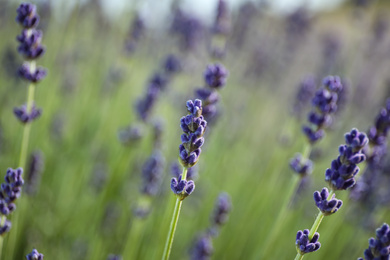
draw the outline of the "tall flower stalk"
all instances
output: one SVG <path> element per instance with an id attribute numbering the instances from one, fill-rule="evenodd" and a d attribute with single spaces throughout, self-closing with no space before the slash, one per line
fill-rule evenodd
<path id="1" fill-rule="evenodd" d="M 294 260 L 299 260 L 303 259 L 304 255 L 318 250 L 321 245 L 318 241 L 319 239 L 319 234 L 317 231 L 324 217 L 336 213 L 342 205 L 342 201 L 335 198 L 335 191 L 340 190 L 348 190 L 356 184 L 355 176 L 360 170 L 357 165 L 365 160 L 366 156 L 362 152 L 363 148 L 369 143 L 366 134 L 360 132 L 356 129 L 352 129 L 351 132 L 346 134 L 345 137 L 346 144 L 339 147 L 339 156 L 331 162 L 331 167 L 326 170 L 325 175 L 325 181 L 329 184 L 330 190 L 329 192 L 327 188 L 323 188 L 321 192 L 316 191 L 314 194 L 314 201 L 319 210 L 319 212 L 310 230 L 306 229 L 302 231 L 299 230 L 296 236 L 296 246 L 297 254 Z"/>
<path id="2" fill-rule="evenodd" d="M 207 124 L 202 115 L 202 101 L 198 99 L 194 101 L 190 100 L 186 103 L 188 115 L 181 118 L 180 123 L 182 129 L 184 133 L 181 137 L 182 144 L 179 147 L 179 160 L 183 167 L 182 175 L 178 178 L 172 178 L 171 183 L 171 189 L 177 198 L 173 211 L 173 215 L 171 221 L 162 259 L 169 259 L 170 254 L 175 232 L 179 218 L 183 200 L 193 192 L 195 188 L 195 183 L 191 180 L 187 181 L 187 176 L 188 168 L 192 167 L 198 162 L 201 152 L 201 148 L 204 142 L 203 134 L 204 134 Z"/>
<path id="3" fill-rule="evenodd" d="M 22 3 L 17 10 L 16 22 L 17 22 L 23 27 L 21 34 L 16 37 L 17 41 L 19 42 L 18 51 L 24 58 L 24 62 L 18 71 L 19 76 L 29 82 L 27 94 L 27 103 L 21 106 L 14 108 L 14 115 L 24 126 L 23 132 L 19 159 L 18 164 L 19 167 L 14 174 L 13 177 L 7 177 L 9 170 L 7 171 L 6 182 L 11 186 L 10 191 L 2 189 L 3 195 L 3 199 L 6 198 L 5 193 L 9 197 L 13 198 L 12 193 L 9 192 L 15 192 L 20 195 L 21 189 L 23 182 L 21 175 L 25 166 L 26 162 L 31 126 L 31 122 L 40 116 L 42 112 L 41 109 L 37 108 L 34 103 L 34 99 L 36 84 L 46 76 L 47 72 L 46 69 L 36 66 L 36 60 L 42 56 L 45 52 L 45 47 L 41 46 L 42 31 L 36 29 L 40 19 L 36 12 L 36 6 L 29 3 Z M 17 228 L 17 214 L 14 218 L 14 235 L 9 238 L 11 246 L 10 245 L 11 259 L 12 257 L 13 249 L 12 247 L 16 238 Z M 13 187 L 10 183 L 11 178 L 15 178 L 15 184 L 19 184 L 17 188 Z M 0 252 L 3 245 L 3 240 L 1 236 L 0 243 Z M 4 215 L 1 222 L 4 224 Z"/>

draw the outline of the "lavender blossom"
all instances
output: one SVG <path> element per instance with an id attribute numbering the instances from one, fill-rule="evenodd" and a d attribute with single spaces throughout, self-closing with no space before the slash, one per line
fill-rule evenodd
<path id="1" fill-rule="evenodd" d="M 182 67 L 182 65 L 180 59 L 176 56 L 172 54 L 171 54 L 167 56 L 164 61 L 163 66 L 166 73 L 171 75 L 181 71 Z"/>
<path id="2" fill-rule="evenodd" d="M 144 33 L 145 29 L 145 25 L 143 20 L 139 14 L 136 14 L 132 22 L 132 23 L 129 34 L 126 40 L 125 41 L 125 49 L 128 54 L 133 53 L 135 50 L 139 41 Z"/>
<path id="3" fill-rule="evenodd" d="M 25 28 L 32 28 L 37 26 L 39 22 L 39 17 L 36 13 L 36 6 L 32 4 L 28 3 L 22 3 L 17 9 L 17 15 L 16 20 L 19 24 Z"/>
<path id="4" fill-rule="evenodd" d="M 187 168 L 194 166 L 198 162 L 201 151 L 201 146 L 203 145 L 204 141 L 203 135 L 205 131 L 207 124 L 202 115 L 202 101 L 197 98 L 194 102 L 191 100 L 187 101 L 186 105 L 189 113 L 187 116 L 182 117 L 180 121 L 181 127 L 184 133 L 181 137 L 182 144 L 179 147 L 179 158 L 182 165 Z"/>
<path id="5" fill-rule="evenodd" d="M 228 76 L 228 72 L 225 67 L 221 64 L 210 64 L 212 65 L 208 65 L 204 73 L 204 76 L 206 84 L 211 88 L 219 89 L 225 86 L 227 77 Z"/>
<path id="6" fill-rule="evenodd" d="M 194 181 L 190 180 L 189 181 L 185 180 L 182 180 L 182 175 L 180 175 L 180 176 L 178 179 L 174 178 L 171 179 L 171 189 L 177 196 L 180 200 L 183 200 L 193 192 L 195 188 L 195 184 Z"/>
<path id="7" fill-rule="evenodd" d="M 370 238 L 369 241 L 369 248 L 364 251 L 364 259 L 367 260 L 382 260 L 389 259 L 390 255 L 390 228 L 388 224 L 384 223 L 381 227 L 376 230 L 376 239 L 374 238 Z M 363 258 L 358 258 L 358 260 L 363 260 Z"/>
<path id="8" fill-rule="evenodd" d="M 194 245 L 190 253 L 191 253 L 191 259 L 194 260 L 205 260 L 210 259 L 211 256 L 214 250 L 212 244 L 212 237 L 207 234 L 202 234 L 204 235 L 199 236 Z"/>
<path id="9" fill-rule="evenodd" d="M 296 238 L 296 249 L 298 253 L 302 255 L 304 254 L 313 252 L 318 250 L 321 246 L 321 245 L 318 241 L 319 237 L 319 233 L 317 231 L 314 235 L 313 238 L 309 240 L 309 231 L 310 230 L 306 229 L 302 232 L 300 229 L 297 233 Z"/>
<path id="10" fill-rule="evenodd" d="M 352 129 L 350 133 L 345 134 L 346 145 L 341 145 L 339 148 L 339 155 L 337 159 L 332 161 L 331 168 L 327 169 L 325 175 L 325 179 L 333 190 L 345 190 L 354 186 L 356 182 L 354 178 L 359 171 L 359 167 L 357 165 L 365 160 L 366 156 L 362 152 L 363 147 L 368 144 L 368 139 L 365 134 L 360 132 L 356 129 Z"/>
<path id="11" fill-rule="evenodd" d="M 314 194 L 314 198 L 316 205 L 321 212 L 326 216 L 330 215 L 337 212 L 339 210 L 343 203 L 342 201 L 335 198 L 335 194 L 333 194 L 332 198 L 328 199 L 329 193 L 328 189 L 327 188 L 323 188 L 321 192 L 317 191 Z"/>
<path id="12" fill-rule="evenodd" d="M 27 255 L 26 254 L 26 259 L 29 260 L 43 260 L 44 255 L 39 253 L 36 249 L 33 249 L 31 253 Z"/>
<path id="13" fill-rule="evenodd" d="M 41 151 L 36 151 L 32 153 L 30 158 L 29 167 L 27 171 L 26 192 L 26 193 L 31 195 L 35 193 L 38 187 L 40 180 L 41 174 L 43 170 L 44 164 L 43 159 L 43 155 Z"/>
<path id="14" fill-rule="evenodd" d="M 218 196 L 214 210 L 214 214 L 212 216 L 212 225 L 215 225 L 220 226 L 224 224 L 228 221 L 229 214 L 231 210 L 232 206 L 230 196 L 226 193 L 222 193 Z"/>
<path id="15" fill-rule="evenodd" d="M 25 60 L 34 60 L 39 58 L 45 53 L 45 49 L 41 44 L 42 34 L 43 36 L 42 31 L 33 29 L 24 29 L 21 34 L 17 36 L 17 40 L 20 44 L 18 48 L 18 52 L 23 56 Z"/>
<path id="16" fill-rule="evenodd" d="M 164 169 L 164 158 L 162 154 L 157 150 L 153 152 L 153 153 L 144 164 L 142 170 L 142 176 L 143 182 L 142 193 L 149 196 L 153 196 L 157 195 L 162 178 L 163 171 Z"/>
<path id="17" fill-rule="evenodd" d="M 312 161 L 308 159 L 304 159 L 301 154 L 298 153 L 294 158 L 290 160 L 290 166 L 293 171 L 297 173 L 302 177 L 306 176 L 312 173 L 313 169 L 313 165 Z"/>
<path id="18" fill-rule="evenodd" d="M 299 89 L 296 95 L 295 102 L 293 107 L 293 111 L 299 118 L 303 110 L 307 105 L 314 95 L 316 90 L 316 85 L 315 80 L 313 76 L 306 76 L 301 82 L 299 86 Z"/>
<path id="19" fill-rule="evenodd" d="M 24 124 L 29 123 L 36 119 L 37 118 L 42 114 L 42 110 L 40 108 L 36 108 L 34 104 L 33 104 L 29 113 L 27 110 L 27 106 L 25 105 L 20 106 L 22 107 L 15 107 L 14 110 L 14 114 L 19 121 Z"/>
<path id="20" fill-rule="evenodd" d="M 121 143 L 125 145 L 131 145 L 135 143 L 140 140 L 143 136 L 144 133 L 142 127 L 138 125 L 132 125 L 118 131 L 118 138 Z"/>
<path id="21" fill-rule="evenodd" d="M 28 81 L 35 83 L 39 82 L 46 77 L 47 73 L 47 70 L 42 67 L 38 67 L 32 72 L 28 63 L 24 63 L 18 70 L 18 75 L 22 78 Z"/>
<path id="22" fill-rule="evenodd" d="M 313 105 L 316 108 L 310 112 L 308 116 L 308 120 L 311 124 L 311 126 L 304 126 L 303 129 L 304 134 L 307 136 L 309 142 L 312 144 L 316 142 L 321 139 L 325 134 L 324 129 L 328 127 L 332 123 L 332 119 L 331 115 L 337 110 L 337 105 L 338 93 L 341 91 L 342 87 L 340 79 L 338 76 L 329 76 L 323 79 L 323 87 L 318 90 L 315 95 L 312 101 Z"/>

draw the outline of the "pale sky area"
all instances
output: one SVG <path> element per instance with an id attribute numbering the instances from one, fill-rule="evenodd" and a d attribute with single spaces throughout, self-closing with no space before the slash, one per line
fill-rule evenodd
<path id="1" fill-rule="evenodd" d="M 169 10 L 171 0 L 136 0 L 132 1 L 126 0 L 100 0 L 104 7 L 104 9 L 114 21 L 116 17 L 119 17 L 121 13 L 126 12 L 130 9 L 135 7 L 143 16 L 148 17 L 148 26 L 153 26 L 161 24 L 164 20 Z M 312 10 L 325 10 L 335 8 L 341 4 L 344 0 L 268 0 L 271 10 L 276 13 L 284 13 L 289 12 L 302 5 L 304 5 Z M 217 0 L 180 0 L 183 8 L 194 13 L 200 18 L 210 22 L 214 14 L 217 2 Z M 66 10 L 69 9 L 77 3 L 82 3 L 86 0 L 58 0 L 51 3 L 56 7 L 54 7 L 58 13 L 59 17 L 66 15 Z M 227 0 L 232 8 L 239 6 L 244 0 Z"/>

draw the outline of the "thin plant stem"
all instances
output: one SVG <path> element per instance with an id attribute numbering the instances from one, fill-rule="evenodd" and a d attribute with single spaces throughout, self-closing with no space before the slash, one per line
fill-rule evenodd
<path id="1" fill-rule="evenodd" d="M 173 212 L 172 221 L 171 219 L 170 227 L 165 246 L 164 251 L 162 258 L 164 260 L 168 260 L 170 255 L 171 249 L 173 242 L 174 236 L 178 221 L 180 213 L 182 202 L 183 201 L 178 198 L 177 197 Z M 182 179 L 186 181 L 187 173 L 187 168 L 183 167 Z"/>
<path id="2" fill-rule="evenodd" d="M 309 240 L 310 241 L 313 237 L 315 233 L 318 229 L 324 217 L 324 214 L 320 211 L 315 220 L 309 232 L 308 238 Z M 298 252 L 295 258 L 295 260 L 299 259 L 299 260 L 303 258 L 304 255 L 302 255 Z M 328 200 L 330 200 L 334 193 L 334 192 L 335 191 L 331 190 L 327 199 Z"/>
<path id="3" fill-rule="evenodd" d="M 294 260 L 302 260 L 304 256 L 305 255 L 303 255 L 299 253 L 298 252 Z"/>
<path id="4" fill-rule="evenodd" d="M 31 122 L 27 122 L 24 126 L 21 145 L 19 161 L 17 166 L 25 169 L 26 163 L 29 140 L 31 129 Z M 21 211 L 15 211 L 13 218 L 13 224 L 12 228 L 13 232 L 7 237 L 7 247 L 9 250 L 9 259 L 13 259 L 14 250 L 18 233 L 19 214 L 22 214 Z M 35 87 L 36 87 L 34 83 L 30 83 L 28 87 L 27 102 L 26 109 L 29 114 L 32 110 L 34 100 L 35 92 Z M 36 70 L 36 65 L 35 61 L 30 61 L 30 71 L 33 72 Z M 3 240 L 0 240 L 0 249 L 3 245 Z M 1 253 L 0 258 L 1 260 Z"/>

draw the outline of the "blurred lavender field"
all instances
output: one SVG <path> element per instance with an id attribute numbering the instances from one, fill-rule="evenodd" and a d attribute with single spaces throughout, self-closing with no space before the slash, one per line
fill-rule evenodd
<path id="1" fill-rule="evenodd" d="M 196 182 L 196 188 L 183 204 L 170 259 L 202 259 L 193 252 L 209 240 L 198 240 L 207 230 L 213 249 L 207 247 L 210 259 L 292 259 L 296 256 L 295 239 L 298 230 L 310 228 L 317 212 L 312 193 L 324 188 L 325 171 L 337 156 L 339 144 L 344 144 L 344 134 L 354 128 L 367 132 L 372 127 L 390 95 L 390 5 L 389 1 L 351 0 L 332 10 L 312 12 L 303 6 L 277 15 L 266 1 L 246 2 L 220 7 L 220 17 L 216 19 L 218 2 L 214 0 L 212 16 L 206 19 L 174 0 L 167 6 L 157 25 L 152 12 L 136 3 L 111 18 L 99 1 L 87 1 L 81 5 L 76 4 L 61 14 L 50 2 L 36 1 L 46 53 L 38 63 L 48 69 L 48 76 L 36 87 L 35 102 L 42 110 L 42 116 L 32 124 L 27 164 L 24 173 L 25 186 L 11 218 L 12 228 L 4 237 L 1 259 L 22 259 L 35 248 L 48 259 L 131 259 L 161 259 L 175 201 L 170 186 L 171 177 L 179 177 L 181 170 L 178 161 L 181 130 L 180 119 L 186 112 L 186 100 L 200 98 L 203 102 L 203 114 L 208 122 L 201 158 L 187 176 Z M 306 259 L 358 259 L 368 246 L 368 238 L 375 236 L 375 229 L 390 221 L 390 163 L 385 139 L 381 160 L 370 168 L 370 161 L 362 164 L 356 187 L 336 195 L 344 203 L 336 215 L 325 218 L 319 229 L 321 246 L 318 252 L 307 255 Z M 16 37 L 21 31 L 15 20 L 18 1 L 0 1 L 0 156 L 1 176 L 5 176 L 8 167 L 17 168 L 24 127 L 13 116 L 13 108 L 26 101 L 26 84 L 16 73 L 24 61 L 18 54 Z M 302 179 L 279 223 L 274 223 L 283 207 L 294 173 L 288 163 L 297 152 L 303 152 L 307 139 L 301 131 L 311 107 L 311 100 L 327 75 L 339 75 L 344 88 L 338 97 L 338 106 L 326 135 L 311 151 L 310 158 L 314 163 L 313 173 Z M 226 86 L 211 86 L 213 79 L 204 75 L 206 67 L 211 64 L 223 64 L 227 71 L 218 71 L 226 78 Z M 228 211 L 233 204 L 228 218 L 214 209 L 216 204 Z"/>

